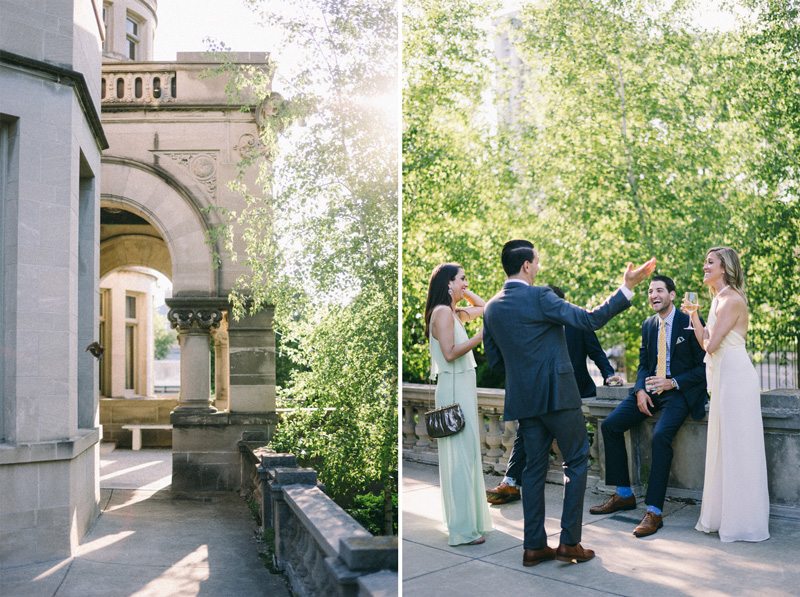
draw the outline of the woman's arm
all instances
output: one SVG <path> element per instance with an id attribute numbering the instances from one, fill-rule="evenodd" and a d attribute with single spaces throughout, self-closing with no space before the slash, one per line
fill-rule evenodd
<path id="1" fill-rule="evenodd" d="M 448 307 L 437 308 L 432 312 L 432 333 L 439 343 L 444 357 L 449 362 L 451 362 L 467 353 L 481 343 L 483 334 L 482 329 L 474 336 L 465 342 L 455 344 L 453 323 L 452 318 L 452 312 Z"/>
<path id="2" fill-rule="evenodd" d="M 684 297 L 681 307 L 681 311 L 689 316 L 691 321 L 691 325 L 694 329 L 694 334 L 697 341 L 700 346 L 703 347 L 707 336 L 706 330 L 701 321 L 699 314 L 699 308 L 692 311 L 685 308 L 687 302 Z"/>
<path id="3" fill-rule="evenodd" d="M 456 308 L 456 314 L 462 322 L 470 321 L 482 315 L 484 310 L 485 302 L 482 298 L 470 290 L 466 290 L 464 293 L 464 298 L 470 303 L 470 307 L 460 308 Z"/>
<path id="4" fill-rule="evenodd" d="M 731 294 L 723 298 L 718 298 L 718 303 L 716 313 L 717 319 L 712 331 L 706 341 L 705 348 L 706 352 L 713 354 L 719 347 L 723 339 L 734 327 L 746 309 L 745 302 L 737 295 Z"/>

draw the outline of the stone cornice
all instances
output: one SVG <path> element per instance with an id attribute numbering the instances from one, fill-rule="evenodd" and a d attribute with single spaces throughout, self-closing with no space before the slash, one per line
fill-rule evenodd
<path id="1" fill-rule="evenodd" d="M 227 299 L 223 297 L 174 297 L 165 300 L 170 309 L 167 316 L 172 328 L 188 331 L 192 329 L 205 330 L 210 330 L 218 327 L 222 320 L 222 310 L 227 309 L 229 305 Z"/>
<path id="2" fill-rule="evenodd" d="M 4 50 L 0 50 L 0 64 L 5 64 L 32 73 L 56 83 L 69 86 L 74 89 L 76 96 L 89 125 L 99 149 L 104 150 L 109 148 L 109 144 L 104 132 L 99 114 L 96 108 L 84 77 L 82 73 L 46 62 L 15 54 Z"/>

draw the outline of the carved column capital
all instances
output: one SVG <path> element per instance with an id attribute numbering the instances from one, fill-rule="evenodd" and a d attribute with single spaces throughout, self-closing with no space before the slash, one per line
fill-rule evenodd
<path id="1" fill-rule="evenodd" d="M 219 308 L 207 307 L 198 308 L 184 307 L 174 307 L 169 310 L 167 317 L 172 328 L 182 331 L 188 331 L 192 329 L 196 329 L 208 331 L 219 327 L 223 314 Z"/>

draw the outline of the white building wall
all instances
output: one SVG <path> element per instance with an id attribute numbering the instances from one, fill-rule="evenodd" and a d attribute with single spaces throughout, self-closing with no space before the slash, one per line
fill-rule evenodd
<path id="1" fill-rule="evenodd" d="M 0 49 L 10 53 L 0 58 L 0 112 L 16 131 L 5 198 L 2 233 L 4 264 L 2 330 L 2 401 L 4 433 L 0 436 L 0 567 L 70 555 L 98 512 L 99 492 L 97 469 L 100 431 L 97 425 L 96 361 L 81 349 L 97 316 L 96 287 L 98 264 L 99 183 L 100 151 L 105 139 L 98 125 L 100 32 L 91 0 L 36 3 L 23 0 L 0 0 Z M 84 73 L 85 89 L 75 70 L 90 69 Z"/>

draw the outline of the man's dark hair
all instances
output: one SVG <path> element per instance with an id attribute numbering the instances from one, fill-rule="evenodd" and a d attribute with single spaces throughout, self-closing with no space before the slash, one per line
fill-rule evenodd
<path id="1" fill-rule="evenodd" d="M 565 299 L 565 293 L 560 287 L 550 284 L 548 286 L 559 298 L 564 299 Z"/>
<path id="2" fill-rule="evenodd" d="M 501 259 L 502 265 L 505 272 L 509 277 L 519 273 L 525 261 L 533 262 L 534 256 L 534 245 L 530 241 L 524 240 L 512 240 L 505 243 L 502 250 Z"/>
<path id="3" fill-rule="evenodd" d="M 654 275 L 650 281 L 662 281 L 665 285 L 668 292 L 675 292 L 676 288 L 674 282 L 670 277 L 663 275 Z"/>

